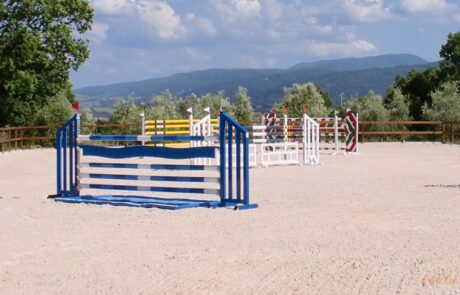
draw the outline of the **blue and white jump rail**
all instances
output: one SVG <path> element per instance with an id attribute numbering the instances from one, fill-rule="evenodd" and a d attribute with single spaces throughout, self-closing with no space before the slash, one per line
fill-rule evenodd
<path id="1" fill-rule="evenodd" d="M 72 203 L 105 204 L 151 208 L 178 209 L 196 207 L 232 207 L 236 209 L 248 209 L 257 208 L 258 204 L 251 204 L 249 196 L 249 135 L 246 129 L 225 113 L 221 113 L 219 126 L 220 130 L 219 136 L 117 135 L 80 135 L 80 115 L 76 115 L 57 131 L 57 193 L 48 197 L 56 201 Z M 108 143 L 117 141 L 142 143 L 147 141 L 158 142 L 184 141 L 195 142 L 217 142 L 218 145 L 174 148 L 161 146 L 130 145 L 122 147 L 112 146 Z M 217 148 L 221 156 L 219 165 L 194 165 L 192 160 L 199 158 L 215 158 Z M 102 194 L 85 194 L 86 190 L 107 191 Z M 202 195 L 199 200 L 192 197 L 183 198 L 184 194 L 188 196 Z M 160 160 L 160 163 L 146 163 L 146 159 L 153 160 Z M 114 194 L 110 191 L 125 191 L 125 194 Z M 200 171 L 207 175 L 199 175 Z M 150 175 L 153 171 L 158 175 Z M 165 198 L 159 195 L 166 194 Z M 211 200 L 205 199 L 214 196 Z"/>

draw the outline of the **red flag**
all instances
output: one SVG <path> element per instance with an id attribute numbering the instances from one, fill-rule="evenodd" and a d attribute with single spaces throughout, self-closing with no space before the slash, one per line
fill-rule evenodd
<path id="1" fill-rule="evenodd" d="M 80 111 L 79 104 L 79 102 L 78 101 L 74 101 L 72 104 L 72 108 L 76 110 L 76 111 Z"/>
<path id="2" fill-rule="evenodd" d="M 286 107 L 283 108 L 283 113 L 287 113 L 288 112 L 288 108 Z"/>
<path id="3" fill-rule="evenodd" d="M 303 107 L 303 112 L 306 113 L 308 113 L 308 107 L 303 106 L 305 107 Z"/>

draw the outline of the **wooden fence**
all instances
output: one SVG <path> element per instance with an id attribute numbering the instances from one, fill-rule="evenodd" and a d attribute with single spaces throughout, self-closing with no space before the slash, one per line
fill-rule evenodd
<path id="1" fill-rule="evenodd" d="M 364 143 L 366 138 L 373 140 L 424 140 L 438 140 L 443 143 L 450 142 L 454 143 L 460 140 L 460 121 L 451 122 L 443 121 L 359 121 L 359 131 L 360 141 Z"/>
<path id="2" fill-rule="evenodd" d="M 373 140 L 383 140 L 387 141 L 392 140 L 436 140 L 444 143 L 449 142 L 455 143 L 460 141 L 460 121 L 455 122 L 433 121 L 359 121 L 359 134 L 361 142 Z M 24 127 L 10 127 L 0 128 L 0 152 L 21 148 L 40 146 L 54 146 L 55 140 L 55 136 L 58 126 L 28 126 Z M 133 133 L 140 134 L 140 126 L 133 124 L 126 125 L 116 124 L 99 124 L 95 125 L 82 125 L 83 133 L 101 133 L 126 134 Z"/>
<path id="3" fill-rule="evenodd" d="M 12 150 L 20 148 L 28 148 L 37 146 L 41 147 L 54 146 L 55 142 L 56 131 L 60 127 L 51 125 L 49 126 L 36 126 L 10 127 L 0 128 L 0 152 Z M 84 133 L 103 133 L 123 134 L 134 133 L 140 133 L 140 125 L 134 124 L 96 124 L 94 125 L 82 125 L 81 128 Z"/>

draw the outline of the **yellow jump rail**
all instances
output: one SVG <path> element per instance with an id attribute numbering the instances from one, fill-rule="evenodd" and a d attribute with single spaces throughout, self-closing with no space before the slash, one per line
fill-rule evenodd
<path id="1" fill-rule="evenodd" d="M 191 108 L 189 111 L 189 119 L 177 119 L 155 120 L 144 120 L 144 114 L 141 114 L 142 119 L 143 123 L 142 129 L 143 131 L 143 135 L 191 135 L 191 129 L 194 123 L 201 121 L 198 119 L 194 119 Z M 182 147 L 190 145 L 190 142 L 175 142 L 173 143 L 165 143 L 164 146 L 169 147 Z M 212 133 L 217 135 L 219 131 L 218 126 L 218 119 L 211 119 Z"/>

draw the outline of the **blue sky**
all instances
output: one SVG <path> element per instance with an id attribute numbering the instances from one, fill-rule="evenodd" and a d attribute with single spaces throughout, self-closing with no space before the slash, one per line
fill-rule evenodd
<path id="1" fill-rule="evenodd" d="M 460 0 L 243 0 L 89 0 L 96 12 L 93 28 L 85 37 L 90 40 L 91 58 L 71 77 L 75 88 L 169 76 L 175 73 L 211 68 L 287 68 L 297 63 L 345 57 L 358 57 L 391 53 L 412 53 L 431 61 L 437 60 L 440 47 L 446 40 L 448 32 L 460 31 Z"/>

